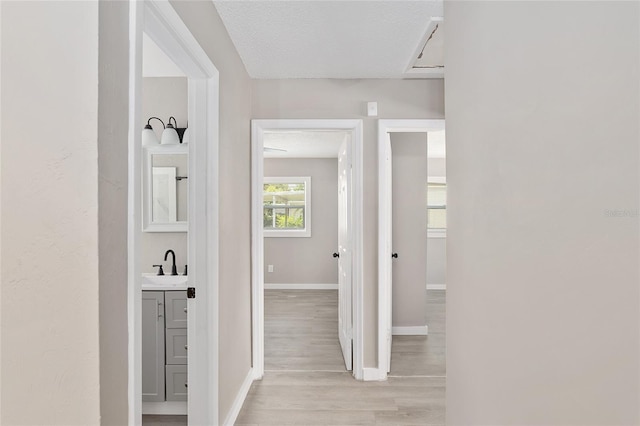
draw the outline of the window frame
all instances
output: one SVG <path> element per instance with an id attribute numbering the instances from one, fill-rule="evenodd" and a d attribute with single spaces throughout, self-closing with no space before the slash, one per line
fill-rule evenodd
<path id="1" fill-rule="evenodd" d="M 427 238 L 446 238 L 447 228 L 430 228 L 427 221 Z M 446 178 L 442 177 L 438 177 L 430 176 L 427 182 L 427 192 L 428 190 L 428 186 L 432 184 L 440 185 L 444 185 L 446 192 L 447 186 Z M 427 216 L 430 209 L 442 209 L 447 211 L 447 203 L 444 205 L 430 206 L 427 202 Z"/>
<path id="2" fill-rule="evenodd" d="M 263 177 L 263 215 L 264 213 L 264 185 L 272 183 L 285 183 L 294 184 L 303 183 L 305 187 L 304 206 L 303 211 L 305 228 L 303 229 L 271 229 L 265 228 L 263 222 L 263 233 L 265 238 L 275 237 L 277 238 L 300 237 L 306 238 L 311 237 L 311 176 L 293 177 L 286 176 L 284 177 Z"/>

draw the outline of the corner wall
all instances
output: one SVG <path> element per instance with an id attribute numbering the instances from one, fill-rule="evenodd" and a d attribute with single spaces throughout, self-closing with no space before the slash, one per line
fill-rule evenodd
<path id="1" fill-rule="evenodd" d="M 448 1 L 444 3 L 447 26 L 446 70 L 447 180 L 449 189 L 447 259 L 447 423 L 453 425 L 639 425 L 639 380 L 639 229 L 640 5 L 636 2 L 480 2 Z"/>
<path id="2" fill-rule="evenodd" d="M 118 1 L 100 1 L 99 5 L 98 132 L 98 216 L 99 238 L 100 376 L 100 424 L 104 426 L 118 426 L 127 424 L 128 418 L 128 254 L 128 212 L 129 76 L 129 3 Z"/>

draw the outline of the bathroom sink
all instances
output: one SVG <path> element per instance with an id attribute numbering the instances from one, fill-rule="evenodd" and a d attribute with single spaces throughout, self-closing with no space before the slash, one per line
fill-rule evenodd
<path id="1" fill-rule="evenodd" d="M 187 288 L 188 276 L 180 275 L 175 276 L 169 275 L 164 275 L 160 276 L 151 273 L 142 274 L 142 290 L 170 290 L 174 289 L 179 290 Z"/>

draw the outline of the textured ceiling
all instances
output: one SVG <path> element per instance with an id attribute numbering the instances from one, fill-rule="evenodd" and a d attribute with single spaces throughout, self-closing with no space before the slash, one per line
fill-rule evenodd
<path id="1" fill-rule="evenodd" d="M 314 1 L 270 1 L 229 0 L 213 1 L 251 77 L 264 79 L 273 78 L 401 78 L 414 61 L 413 55 L 424 41 L 429 18 L 443 16 L 443 1 L 406 1 L 402 0 L 382 1 L 336 1 L 332 0 Z"/>

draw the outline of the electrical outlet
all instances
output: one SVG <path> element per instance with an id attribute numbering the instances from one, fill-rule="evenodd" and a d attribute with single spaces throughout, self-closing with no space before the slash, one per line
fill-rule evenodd
<path id="1" fill-rule="evenodd" d="M 274 273 L 274 265 L 268 265 L 268 272 L 272 273 L 273 271 Z"/>

